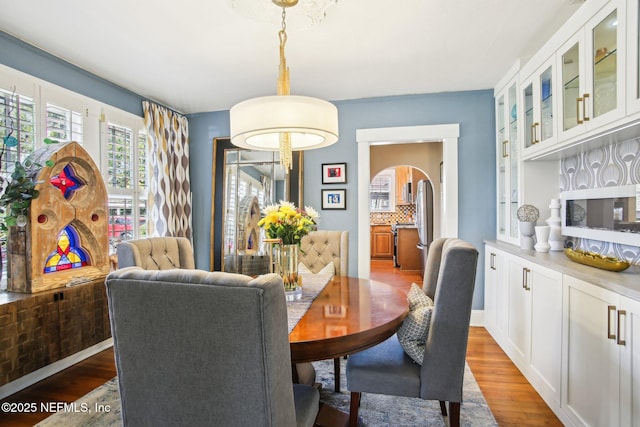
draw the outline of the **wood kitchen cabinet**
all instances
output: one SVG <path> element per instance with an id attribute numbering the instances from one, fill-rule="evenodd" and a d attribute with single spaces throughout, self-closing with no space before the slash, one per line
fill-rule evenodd
<path id="1" fill-rule="evenodd" d="M 413 227 L 409 228 L 400 227 L 397 229 L 398 235 L 397 262 L 402 270 L 421 270 L 421 261 L 422 251 L 416 247 L 418 246 L 419 240 L 417 228 Z"/>
<path id="2" fill-rule="evenodd" d="M 376 259 L 392 259 L 394 252 L 394 237 L 391 231 L 391 225 L 373 225 L 371 228 L 371 258 Z"/>
<path id="3" fill-rule="evenodd" d="M 413 203 L 415 193 L 417 186 L 417 182 L 427 178 L 425 174 L 418 169 L 407 166 L 396 166 L 396 204 L 409 204 Z M 411 184 L 410 194 L 407 192 L 407 183 Z"/>

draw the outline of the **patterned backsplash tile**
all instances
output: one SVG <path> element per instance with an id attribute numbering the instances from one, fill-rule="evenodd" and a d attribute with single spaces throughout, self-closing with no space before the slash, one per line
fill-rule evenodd
<path id="1" fill-rule="evenodd" d="M 634 138 L 623 142 L 610 145 L 564 159 L 560 162 L 560 191 L 569 191 L 583 189 L 590 189 L 625 185 L 640 184 L 640 138 Z M 640 247 L 632 246 L 581 238 L 574 238 L 574 247 L 609 256 L 614 256 L 621 259 L 625 259 L 634 264 L 640 265 Z"/>
<path id="2" fill-rule="evenodd" d="M 370 212 L 370 224 L 382 224 L 405 223 L 410 223 L 414 221 L 415 211 L 415 204 L 404 204 L 400 205 L 396 205 L 396 208 L 395 212 Z"/>

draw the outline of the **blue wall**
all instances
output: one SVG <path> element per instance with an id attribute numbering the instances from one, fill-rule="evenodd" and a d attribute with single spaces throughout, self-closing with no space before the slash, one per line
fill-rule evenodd
<path id="1" fill-rule="evenodd" d="M 482 256 L 483 239 L 495 239 L 496 214 L 495 209 L 496 192 L 495 177 L 495 129 L 493 92 L 489 90 L 478 91 L 430 94 L 366 99 L 334 102 L 339 109 L 340 139 L 333 147 L 305 152 L 305 204 L 320 208 L 320 172 L 322 163 L 347 162 L 347 211 L 321 211 L 320 228 L 343 228 L 350 232 L 350 247 L 349 274 L 356 275 L 358 251 L 357 242 L 357 148 L 355 140 L 356 129 L 455 123 L 461 124 L 458 150 L 459 178 L 459 236 L 475 245 L 481 252 L 473 309 L 482 309 L 484 288 Z M 0 62 L 8 66 L 132 113 L 142 115 L 141 102 L 144 98 L 18 40 L 0 31 Z M 212 138 L 229 136 L 229 118 L 228 111 L 195 114 L 188 116 L 191 147 L 191 173 L 193 197 L 194 246 L 198 268 L 209 269 L 211 200 Z"/>
<path id="2" fill-rule="evenodd" d="M 0 63 L 10 67 L 67 89 L 113 106 L 136 115 L 143 117 L 142 102 L 145 98 L 94 75 L 67 62 L 19 40 L 4 32 L 0 31 Z"/>
<path id="3" fill-rule="evenodd" d="M 320 229 L 347 229 L 350 233 L 350 243 L 349 275 L 357 275 L 358 246 L 357 225 L 357 180 L 358 172 L 356 134 L 356 129 L 460 123 L 460 135 L 458 148 L 459 182 L 459 236 L 475 245 L 481 252 L 474 303 L 474 309 L 482 309 L 484 288 L 483 265 L 483 239 L 495 239 L 496 212 L 494 99 L 492 90 L 431 94 L 365 99 L 334 102 L 339 109 L 340 139 L 335 145 L 322 149 L 305 152 L 305 169 L 304 185 L 305 205 L 310 205 L 319 209 L 321 205 L 321 164 L 346 161 L 348 174 L 347 184 L 341 187 L 347 188 L 347 209 L 343 211 L 320 211 Z M 197 265 L 201 268 L 208 268 L 209 262 L 210 217 L 208 211 L 211 202 L 212 138 L 229 135 L 229 117 L 227 111 L 197 114 L 189 116 L 194 202 L 194 222 Z"/>

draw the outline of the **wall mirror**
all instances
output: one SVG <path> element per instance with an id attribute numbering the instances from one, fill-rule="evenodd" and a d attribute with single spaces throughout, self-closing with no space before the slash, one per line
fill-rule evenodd
<path id="1" fill-rule="evenodd" d="M 213 144 L 210 270 L 231 272 L 252 275 L 263 274 L 269 271 L 268 247 L 263 242 L 264 235 L 257 224 L 260 218 L 262 209 L 269 204 L 274 204 L 281 200 L 288 200 L 299 206 L 303 198 L 302 167 L 303 163 L 302 152 L 294 152 L 293 169 L 286 174 L 280 165 L 278 152 L 240 149 L 232 144 L 228 138 L 215 138 Z"/>

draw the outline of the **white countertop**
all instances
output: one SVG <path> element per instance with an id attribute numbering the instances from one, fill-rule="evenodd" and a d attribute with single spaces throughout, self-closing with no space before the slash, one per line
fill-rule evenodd
<path id="1" fill-rule="evenodd" d="M 635 300 L 640 301 L 640 266 L 634 265 L 621 272 L 613 272 L 592 267 L 571 261 L 562 251 L 544 253 L 533 250 L 524 250 L 517 246 L 503 242 L 494 240 L 486 240 L 485 244 L 500 250 L 520 257 L 545 267 L 558 271 L 562 273 L 612 291 Z"/>

